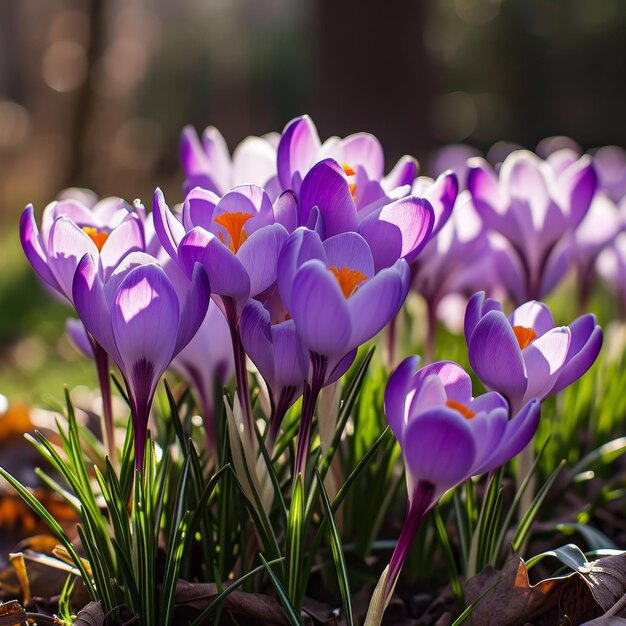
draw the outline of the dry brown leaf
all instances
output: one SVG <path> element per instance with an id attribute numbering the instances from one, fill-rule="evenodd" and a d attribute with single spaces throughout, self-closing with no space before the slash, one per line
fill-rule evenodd
<path id="1" fill-rule="evenodd" d="M 27 614 L 20 604 L 16 601 L 12 601 L 6 603 L 0 604 L 0 626 L 19 626 L 25 622 L 27 618 Z"/>

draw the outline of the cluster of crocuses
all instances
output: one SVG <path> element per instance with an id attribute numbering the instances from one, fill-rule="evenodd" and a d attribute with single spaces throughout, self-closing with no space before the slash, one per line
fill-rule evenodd
<path id="1" fill-rule="evenodd" d="M 472 368 L 490 391 L 473 399 L 469 375 L 453 362 L 433 363 L 417 371 L 417 356 L 404 361 L 391 376 L 385 396 L 386 415 L 404 453 L 409 496 L 408 518 L 385 578 L 385 594 L 393 589 L 412 536 L 424 515 L 444 492 L 471 475 L 490 471 L 510 459 L 529 443 L 539 420 L 539 401 L 574 381 L 591 366 L 600 348 L 601 334 L 592 315 L 582 316 L 569 327 L 556 327 L 544 304 L 534 302 L 559 280 L 570 256 L 559 252 L 585 218 L 596 190 L 596 176 L 590 159 L 563 155 L 548 162 L 524 151 L 510 155 L 496 174 L 485 162 L 471 162 L 466 191 L 458 196 L 457 175 L 447 170 L 435 180 L 417 176 L 417 162 L 404 156 L 386 176 L 382 147 L 374 136 L 364 133 L 321 141 L 310 117 L 300 117 L 288 123 L 281 135 L 248 138 L 230 155 L 220 134 L 210 127 L 200 139 L 192 129 L 184 130 L 180 152 L 186 176 L 184 201 L 172 211 L 158 188 L 150 211 L 111 198 L 99 201 L 84 190 L 70 190 L 46 208 L 39 229 L 31 206 L 23 212 L 20 235 L 26 255 L 43 282 L 73 305 L 83 325 L 69 324 L 74 341 L 96 359 L 103 395 L 105 424 L 110 455 L 115 453 L 107 372 L 109 357 L 119 366 L 130 400 L 137 469 L 141 469 L 151 404 L 159 378 L 172 363 L 194 386 L 204 415 L 209 451 L 215 446 L 213 391 L 216 380 L 226 382 L 234 369 L 238 400 L 249 436 L 255 437 L 246 358 L 252 361 L 267 384 L 271 409 L 266 438 L 272 448 L 287 410 L 302 396 L 295 474 L 306 473 L 317 397 L 323 387 L 339 379 L 353 363 L 358 349 L 394 320 L 413 282 L 434 309 L 446 294 L 492 288 L 494 259 L 498 259 L 499 277 L 517 305 L 528 300 L 507 319 L 499 303 L 476 293 L 468 305 L 464 324 Z M 499 258 L 487 236 L 498 232 L 508 251 Z"/>

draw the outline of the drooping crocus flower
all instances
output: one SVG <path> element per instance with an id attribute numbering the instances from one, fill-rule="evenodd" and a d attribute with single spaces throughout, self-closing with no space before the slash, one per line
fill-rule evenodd
<path id="1" fill-rule="evenodd" d="M 356 133 L 345 138 L 331 137 L 322 144 L 316 128 L 310 117 L 305 115 L 295 118 L 287 124 L 280 138 L 277 150 L 277 172 L 280 185 L 283 190 L 290 189 L 299 194 L 302 183 L 307 173 L 315 164 L 324 159 L 331 158 L 340 163 L 350 182 L 350 190 L 359 211 L 399 187 L 410 186 L 417 174 L 417 162 L 410 156 L 403 156 L 388 175 L 384 175 L 384 156 L 382 147 L 377 138 L 368 133 Z"/>
<path id="2" fill-rule="evenodd" d="M 520 306 L 508 317 L 504 315 L 500 302 L 485 298 L 484 292 L 477 292 L 468 302 L 465 321 L 465 335 L 468 347 L 469 361 L 476 374 L 487 388 L 499 392 L 507 398 L 513 414 L 531 398 L 543 399 L 556 393 L 582 376 L 593 364 L 600 350 L 602 342 L 602 332 L 592 314 L 583 315 L 567 327 L 555 327 L 551 312 L 545 304 L 535 301 L 530 301 Z"/>
<path id="3" fill-rule="evenodd" d="M 430 361 L 434 353 L 434 328 L 436 324 L 438 307 L 445 297 L 454 294 L 469 296 L 481 288 L 486 288 L 493 283 L 493 259 L 490 253 L 489 239 L 483 223 L 473 207 L 470 194 L 466 190 L 459 197 L 450 218 L 445 224 L 437 236 L 430 241 L 412 265 L 413 280 L 411 285 L 426 300 L 428 321 L 426 353 Z"/>
<path id="4" fill-rule="evenodd" d="M 92 256 L 102 280 L 107 280 L 124 257 L 132 251 L 144 251 L 146 243 L 144 226 L 145 216 L 138 202 L 133 209 L 122 199 L 113 197 L 100 200 L 90 190 L 70 189 L 62 193 L 62 198 L 46 206 L 42 215 L 41 230 L 37 226 L 32 205 L 27 206 L 22 214 L 20 224 L 20 238 L 26 257 L 42 282 L 55 293 L 73 303 L 72 283 L 78 263 L 86 253 Z M 109 456 L 115 462 L 114 426 L 111 410 L 111 393 L 109 375 L 109 363 L 106 351 L 96 343 L 92 347 L 103 400 L 103 434 Z"/>
<path id="5" fill-rule="evenodd" d="M 289 234 L 284 226 L 276 222 L 272 203 L 264 190 L 253 185 L 243 185 L 230 190 L 221 198 L 212 192 L 196 187 L 186 197 L 183 205 L 182 224 L 169 209 L 159 188 L 155 191 L 153 211 L 155 228 L 159 239 L 170 256 L 190 278 L 196 263 L 201 263 L 209 277 L 213 298 L 224 314 L 229 325 L 233 347 L 238 396 L 251 438 L 254 432 L 244 353 L 238 329 L 240 311 L 248 299 L 268 289 L 276 280 L 278 255 Z M 281 195 L 276 204 L 281 204 L 285 200 Z"/>
<path id="6" fill-rule="evenodd" d="M 231 157 L 225 140 L 217 128 L 210 126 L 203 131 L 201 140 L 192 126 L 186 126 L 182 132 L 180 144 L 180 153 L 181 163 L 186 176 L 185 185 L 185 194 L 197 187 L 207 189 L 221 196 L 233 187 L 245 184 L 252 184 L 263 187 L 274 199 L 280 194 L 276 174 L 276 150 L 279 138 L 278 134 L 271 133 L 262 137 L 250 136 L 243 140 L 235 149 Z"/>
<path id="7" fill-rule="evenodd" d="M 405 464 L 408 498 L 408 510 L 400 536 L 389 565 L 383 574 L 383 609 L 389 601 L 413 539 L 424 517 L 445 492 L 469 478 L 495 469 L 520 452 L 529 442 L 537 428 L 540 414 L 540 404 L 536 399 L 530 400 L 509 420 L 509 404 L 499 393 L 489 392 L 472 399 L 472 388 L 470 376 L 456 363 L 449 361 L 436 362 L 418 370 L 419 357 L 413 356 L 404 360 L 391 376 L 385 391 L 385 414 L 392 431 L 399 442 Z M 368 626 L 379 625 L 382 611 L 378 616 L 368 615 Z"/>
<path id="8" fill-rule="evenodd" d="M 131 405 L 136 468 L 142 470 L 148 418 L 154 393 L 159 379 L 174 358 L 193 338 L 205 317 L 210 296 L 209 282 L 205 271 L 200 264 L 195 266 L 184 299 L 180 299 L 174 286 L 155 258 L 141 252 L 133 252 L 124 259 L 105 281 L 100 275 L 96 263 L 90 254 L 85 254 L 79 264 L 73 281 L 72 296 L 78 314 L 88 332 L 116 363 L 123 375 Z"/>
<path id="9" fill-rule="evenodd" d="M 569 236 L 585 217 L 596 189 L 596 177 L 590 157 L 585 156 L 568 166 L 564 171 L 557 173 L 549 164 L 528 151 L 516 151 L 505 159 L 497 175 L 483 159 L 471 159 L 468 180 L 468 186 L 475 206 L 487 227 L 501 234 L 508 240 L 522 267 L 524 279 L 524 300 L 537 299 L 546 293 L 542 285 L 544 274 L 549 264 L 551 255 L 563 237 Z"/>
<path id="10" fill-rule="evenodd" d="M 272 449 L 284 417 L 288 409 L 302 394 L 304 383 L 308 375 L 309 363 L 308 354 L 299 337 L 295 325 L 281 301 L 276 286 L 272 288 L 258 300 L 250 299 L 243 309 L 240 321 L 240 331 L 242 343 L 246 353 L 256 366 L 266 382 L 270 391 L 271 411 L 267 448 Z"/>
<path id="11" fill-rule="evenodd" d="M 309 375 L 305 386 L 295 475 L 303 470 L 307 453 L 314 406 L 321 388 L 341 375 L 353 360 L 357 348 L 377 334 L 396 314 L 406 298 L 410 277 L 408 264 L 400 258 L 391 266 L 376 272 L 373 255 L 368 243 L 359 234 L 352 232 L 338 234 L 323 241 L 316 232 L 299 228 L 290 236 L 282 250 L 279 260 L 277 284 L 281 300 L 294 323 L 299 337 L 309 353 L 310 365 Z"/>

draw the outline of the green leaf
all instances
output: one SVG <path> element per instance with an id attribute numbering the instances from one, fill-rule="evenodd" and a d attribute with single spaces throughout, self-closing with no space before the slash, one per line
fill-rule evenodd
<path id="1" fill-rule="evenodd" d="M 280 601 L 286 612 L 289 620 L 293 626 L 301 626 L 301 622 L 295 609 L 291 603 L 287 594 L 270 565 L 261 554 L 259 556 L 270 577 L 270 580 L 275 589 Z"/>
<path id="2" fill-rule="evenodd" d="M 344 611 L 348 626 L 354 626 L 350 585 L 341 539 L 336 525 L 332 508 L 319 471 L 316 470 L 316 475 L 327 521 L 330 527 L 329 532 L 331 543 L 331 549 L 337 574 Z"/>
<path id="3" fill-rule="evenodd" d="M 304 519 L 304 498 L 303 479 L 300 473 L 295 478 L 293 487 L 286 532 L 287 572 L 287 586 L 289 597 L 295 599 L 299 586 L 299 582 L 301 574 L 303 554 L 303 548 L 302 544 L 304 533 L 303 525 Z"/>
<path id="4" fill-rule="evenodd" d="M 459 607 L 464 606 L 464 597 L 462 585 L 446 527 L 442 517 L 440 507 L 436 505 L 432 512 L 432 517 L 435 523 L 435 527 L 445 556 L 448 568 L 448 573 L 452 589 Z"/>

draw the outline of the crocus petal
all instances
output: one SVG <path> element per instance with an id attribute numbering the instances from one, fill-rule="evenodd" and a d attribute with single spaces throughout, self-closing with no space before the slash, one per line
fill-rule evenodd
<path id="1" fill-rule="evenodd" d="M 275 384 L 280 387 L 292 386 L 301 387 L 307 377 L 309 361 L 308 356 L 300 340 L 293 320 L 288 320 L 279 324 L 272 325 L 271 330 L 274 360 L 274 368 Z"/>
<path id="2" fill-rule="evenodd" d="M 434 212 L 434 222 L 432 236 L 434 236 L 438 233 L 448 220 L 451 214 L 458 194 L 459 186 L 457 177 L 454 172 L 448 171 L 441 174 L 425 191 L 424 198 L 429 201 Z"/>
<path id="3" fill-rule="evenodd" d="M 343 355 L 350 340 L 351 332 L 351 322 L 346 300 L 336 279 L 323 262 L 316 260 L 311 260 L 302 265 L 295 275 L 291 295 L 291 305 L 290 312 L 299 334 L 307 348 L 313 352 L 323 355 Z"/>
<path id="4" fill-rule="evenodd" d="M 299 194 L 299 209 L 300 213 L 299 224 L 306 224 L 311 210 L 314 206 L 318 207 L 323 218 L 327 237 L 342 232 L 355 231 L 357 227 L 357 219 L 356 208 L 350 192 L 348 182 L 342 167 L 335 161 L 331 159 L 325 159 L 312 167 L 303 180 Z"/>
<path id="5" fill-rule="evenodd" d="M 320 237 L 316 232 L 303 228 L 299 228 L 289 236 L 282 249 L 278 261 L 278 268 L 277 283 L 281 299 L 288 311 L 291 311 L 291 291 L 293 287 L 295 274 L 303 263 L 312 259 L 316 259 L 326 262 L 326 253 Z"/>
<path id="6" fill-rule="evenodd" d="M 208 165 L 203 149 L 198 136 L 195 130 L 192 126 L 186 126 L 183 130 L 181 134 L 179 152 L 180 160 L 184 171 L 188 175 L 201 173 L 207 169 Z"/>
<path id="7" fill-rule="evenodd" d="M 281 224 L 272 224 L 254 232 L 241 247 L 237 254 L 237 258 L 245 269 L 249 277 L 249 293 L 252 298 L 270 287 L 276 281 L 277 275 L 278 260 L 283 246 L 288 238 L 288 233 Z"/>
<path id="8" fill-rule="evenodd" d="M 98 275 L 93 259 L 90 255 L 85 255 L 79 262 L 73 281 L 72 295 L 75 308 L 85 328 L 104 349 L 117 363 L 121 361 L 114 338 L 111 324 L 110 309 L 104 294 L 102 281 Z"/>
<path id="9" fill-rule="evenodd" d="M 509 420 L 500 444 L 493 452 L 492 456 L 483 462 L 482 467 L 478 468 L 480 473 L 493 470 L 505 463 L 518 454 L 529 444 L 537 429 L 539 422 L 541 407 L 539 400 L 533 399 L 525 404 L 516 415 Z"/>
<path id="10" fill-rule="evenodd" d="M 494 299 L 486 299 L 486 295 L 484 291 L 478 291 L 469 300 L 467 304 L 465 313 L 464 330 L 465 337 L 468 344 L 474 329 L 483 316 L 490 311 L 498 311 L 502 312 L 502 308 L 499 302 Z"/>
<path id="11" fill-rule="evenodd" d="M 143 227 L 141 222 L 137 216 L 129 214 L 127 218 L 116 228 L 112 231 L 102 247 L 100 254 L 100 263 L 104 273 L 104 279 L 106 280 L 115 267 L 118 265 L 122 258 L 131 252 L 142 251 L 145 249 L 145 244 Z"/>
<path id="12" fill-rule="evenodd" d="M 406 298 L 410 284 L 410 269 L 404 260 L 400 259 L 392 267 L 381 270 L 374 277 L 360 285 L 347 301 L 348 309 L 350 313 L 352 330 L 350 344 L 352 348 L 357 347 L 377 334 L 396 315 Z"/>
<path id="13" fill-rule="evenodd" d="M 84 325 L 79 319 L 69 318 L 66 321 L 66 331 L 72 342 L 83 355 L 92 359 L 94 358 L 94 352 L 92 344 Z"/>
<path id="14" fill-rule="evenodd" d="M 437 486 L 439 491 L 444 491 L 454 486 L 469 476 L 476 454 L 476 445 L 467 420 L 453 410 L 443 408 L 430 410 L 407 424 L 402 439 L 401 444 L 407 472 L 410 476 L 412 484 L 416 484 L 419 480 L 427 481 Z"/>
<path id="15" fill-rule="evenodd" d="M 418 164 L 414 157 L 406 155 L 399 160 L 387 176 L 384 177 L 381 182 L 383 190 L 387 193 L 396 188 L 406 185 L 411 185 L 418 173 Z"/>
<path id="16" fill-rule="evenodd" d="M 508 410 L 508 406 L 492 410 L 488 413 L 477 413 L 471 420 L 471 428 L 476 445 L 476 455 L 471 473 L 473 475 L 483 473 L 490 460 L 501 443 L 506 432 L 509 419 Z"/>
<path id="17" fill-rule="evenodd" d="M 497 177 L 489 164 L 484 159 L 477 157 L 473 157 L 468 162 L 467 187 L 471 193 L 474 204 L 478 212 L 485 222 L 488 227 L 493 227 L 500 224 L 496 218 L 505 211 L 506 205 L 500 189 Z"/>
<path id="18" fill-rule="evenodd" d="M 272 390 L 274 390 L 275 385 L 273 352 L 270 315 L 261 302 L 250 299 L 243 308 L 240 318 L 239 327 L 240 336 L 246 353 L 255 365 Z"/>
<path id="19" fill-rule="evenodd" d="M 471 400 L 468 406 L 472 411 L 476 413 L 492 411 L 496 409 L 504 409 L 508 416 L 509 410 L 509 405 L 505 398 L 500 394 L 496 392 L 487 392 Z"/>
<path id="20" fill-rule="evenodd" d="M 329 385 L 336 381 L 347 372 L 357 356 L 358 348 L 356 348 L 349 352 L 344 356 L 340 358 L 338 362 L 332 366 L 330 373 L 326 377 L 325 385 Z"/>
<path id="21" fill-rule="evenodd" d="M 274 213 L 274 218 L 276 222 L 281 224 L 289 233 L 293 232 L 298 226 L 298 204 L 297 197 L 292 191 L 288 190 L 282 193 L 274 203 L 273 207 Z"/>
<path id="22" fill-rule="evenodd" d="M 28 205 L 24 210 L 21 216 L 20 223 L 20 240 L 25 254 L 29 262 L 40 278 L 54 289 L 62 293 L 58 282 L 50 270 L 47 263 L 46 255 L 41 245 L 38 227 L 34 215 L 34 210 L 32 205 Z"/>
<path id="23" fill-rule="evenodd" d="M 570 325 L 571 341 L 565 362 L 552 389 L 552 393 L 556 393 L 574 382 L 579 378 L 592 366 L 598 355 L 602 346 L 603 336 L 602 330 L 595 322 L 595 315 L 587 314 L 578 318 Z"/>
<path id="24" fill-rule="evenodd" d="M 513 326 L 521 326 L 533 329 L 539 336 L 544 334 L 554 327 L 554 321 L 551 313 L 548 307 L 544 303 L 535 301 L 529 301 L 516 308 L 510 317 L 510 321 Z"/>
<path id="25" fill-rule="evenodd" d="M 417 373 L 412 386 L 415 391 L 406 398 L 408 405 L 405 412 L 405 425 L 417 418 L 423 413 L 446 405 L 447 399 L 446 390 L 441 379 L 437 375 L 433 373 L 424 377 L 417 383 L 420 372 Z"/>
<path id="26" fill-rule="evenodd" d="M 527 384 L 524 363 L 522 353 L 512 328 L 504 314 L 498 311 L 490 311 L 477 323 L 471 335 L 468 346 L 469 361 L 473 369 L 481 380 L 489 389 L 496 390 L 506 396 L 512 405 L 517 406 L 523 397 Z"/>
<path id="27" fill-rule="evenodd" d="M 153 210 L 152 212 L 156 234 L 163 247 L 172 259 L 176 259 L 178 245 L 185 235 L 185 228 L 172 213 L 166 203 L 162 191 L 157 187 L 153 197 Z"/>
<path id="28" fill-rule="evenodd" d="M 231 160 L 227 144 L 224 138 L 218 129 L 212 126 L 208 126 L 202 133 L 202 145 L 212 177 L 220 188 L 218 193 L 224 193 L 231 183 L 230 178 Z"/>
<path id="29" fill-rule="evenodd" d="M 413 259 L 427 242 L 432 231 L 434 220 L 434 214 L 431 206 L 427 200 L 413 197 L 408 197 L 389 204 L 367 216 L 361 223 L 359 227 L 359 232 L 369 244 L 373 254 L 377 271 L 394 263 L 399 258 Z"/>
<path id="30" fill-rule="evenodd" d="M 243 184 L 254 184 L 264 188 L 268 181 L 276 172 L 276 151 L 266 139 L 251 136 L 244 139 L 233 152 L 232 164 L 232 184 L 236 186 Z"/>
<path id="31" fill-rule="evenodd" d="M 61 216 L 55 220 L 50 231 L 48 244 L 49 266 L 64 295 L 71 301 L 72 293 L 72 283 L 78 263 L 85 254 L 89 254 L 96 260 L 99 256 L 99 252 L 93 240 L 71 220 L 67 217 Z"/>
<path id="32" fill-rule="evenodd" d="M 174 288 L 163 270 L 155 265 L 146 265 L 135 268 L 125 277 L 116 294 L 111 312 L 111 322 L 115 339 L 121 361 L 118 365 L 124 371 L 126 380 L 132 389 L 135 384 L 138 368 L 152 373 L 152 385 L 155 383 L 171 362 L 176 343 L 180 312 L 178 299 Z"/>
<path id="33" fill-rule="evenodd" d="M 444 387 L 447 399 L 453 400 L 465 404 L 469 404 L 472 398 L 472 385 L 470 377 L 461 366 L 452 361 L 439 361 L 428 365 L 419 370 L 416 378 L 416 382 L 428 376 L 435 375 L 440 379 Z"/>
<path id="34" fill-rule="evenodd" d="M 337 234 L 325 240 L 323 244 L 327 259 L 328 267 L 347 268 L 358 271 L 368 278 L 374 275 L 374 263 L 371 251 L 366 241 L 358 234 L 353 232 Z"/>
<path id="35" fill-rule="evenodd" d="M 214 227 L 213 221 L 215 208 L 219 202 L 220 198 L 217 194 L 209 190 L 196 187 L 187 193 L 183 205 L 183 209 L 182 216 L 184 229 L 189 230 L 195 227 L 199 226 L 210 232 Z"/>
<path id="36" fill-rule="evenodd" d="M 557 190 L 559 198 L 569 210 L 571 227 L 575 228 L 584 218 L 590 206 L 597 187 L 597 176 L 590 156 L 586 155 L 571 165 L 562 173 L 557 182 Z"/>
<path id="37" fill-rule="evenodd" d="M 566 357 L 570 343 L 570 331 L 566 326 L 552 329 L 532 342 L 522 353 L 526 369 L 528 382 L 524 398 L 528 400 L 535 398 L 542 400 L 550 393 Z M 512 410 L 516 410 L 519 406 L 512 402 Z"/>
<path id="38" fill-rule="evenodd" d="M 418 367 L 421 360 L 419 356 L 410 356 L 403 360 L 390 377 L 385 389 L 384 402 L 385 415 L 388 423 L 395 437 L 400 441 L 404 430 L 407 399 Z"/>
<path id="39" fill-rule="evenodd" d="M 206 315 L 211 295 L 209 279 L 205 269 L 200 264 L 196 264 L 193 270 L 191 282 L 186 291 L 184 299 L 181 304 L 180 319 L 174 352 L 174 356 L 180 352 L 193 338 L 198 331 Z"/>
<path id="40" fill-rule="evenodd" d="M 214 235 L 199 227 L 198 227 L 193 229 L 182 238 L 178 247 L 178 259 L 187 276 L 191 277 L 196 263 L 200 263 L 206 271 L 209 278 L 212 292 L 217 295 L 234 297 L 236 299 L 246 299 L 250 292 L 250 279 L 245 268 L 236 256 Z"/>
<path id="41" fill-rule="evenodd" d="M 277 160 L 278 176 L 280 184 L 283 189 L 292 189 L 298 193 L 298 181 L 293 178 L 297 173 L 300 181 L 312 163 L 321 145 L 317 131 L 309 116 L 302 116 L 294 119 L 286 125 L 280 140 L 277 151 Z"/>
<path id="42" fill-rule="evenodd" d="M 368 133 L 357 133 L 347 137 L 341 142 L 342 146 L 343 158 L 347 164 L 353 167 L 358 166 L 363 167 L 370 179 L 379 180 L 382 178 L 384 171 L 384 158 L 382 146 L 379 141 L 375 136 Z"/>

